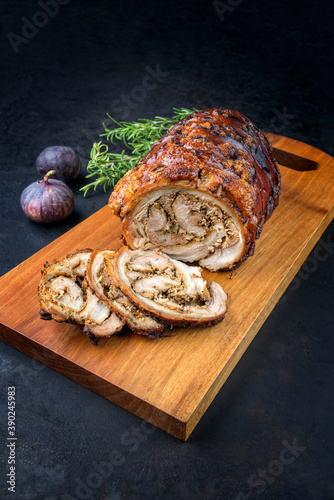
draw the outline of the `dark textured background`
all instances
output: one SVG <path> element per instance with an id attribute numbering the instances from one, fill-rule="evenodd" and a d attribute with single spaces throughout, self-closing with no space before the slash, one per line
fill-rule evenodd
<path id="1" fill-rule="evenodd" d="M 73 0 L 59 7 L 59 12 L 14 52 L 7 33 L 21 34 L 25 19 L 31 20 L 41 8 L 36 1 L 1 1 L 1 135 L 0 274 L 4 273 L 103 206 L 110 193 L 97 192 L 84 199 L 78 190 L 84 183 L 84 171 L 74 183 L 76 210 L 65 222 L 48 226 L 34 224 L 20 211 L 19 196 L 24 187 L 37 179 L 34 161 L 41 150 L 50 145 L 65 144 L 78 149 L 85 167 L 92 141 L 97 140 L 106 111 L 127 119 L 170 114 L 173 106 L 205 108 L 223 105 L 243 112 L 260 127 L 307 142 L 333 155 L 333 6 L 331 1 L 274 1 L 226 0 L 227 11 L 219 16 L 212 1 L 124 2 Z M 1 344 L 1 406 L 0 425 L 2 436 L 6 436 L 6 394 L 8 384 L 17 386 L 17 494 L 7 493 L 4 465 L 7 454 L 4 438 L 1 442 L 2 467 L 0 483 L 3 498 L 52 500 L 77 498 L 134 500 L 173 499 L 296 499 L 334 499 L 333 453 L 333 306 L 334 228 L 333 223 L 323 236 L 322 260 L 313 252 L 187 442 L 180 442 L 159 430 L 143 426 L 141 420 L 6 345 Z M 148 67 L 165 73 L 155 88 L 143 94 L 141 90 Z M 278 463 L 285 445 L 294 443 L 301 448 L 289 465 Z M 124 110 L 118 105 L 123 95 L 133 95 Z"/>

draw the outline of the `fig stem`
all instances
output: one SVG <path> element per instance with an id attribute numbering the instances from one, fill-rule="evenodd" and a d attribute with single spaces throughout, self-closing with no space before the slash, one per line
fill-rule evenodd
<path id="1" fill-rule="evenodd" d="M 49 173 L 48 171 L 46 175 L 45 175 L 43 180 L 46 182 L 49 180 L 50 176 L 54 175 L 56 174 L 56 170 L 50 170 Z"/>

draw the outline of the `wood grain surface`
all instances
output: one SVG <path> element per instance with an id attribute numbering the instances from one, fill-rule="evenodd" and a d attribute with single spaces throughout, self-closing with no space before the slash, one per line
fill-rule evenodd
<path id="1" fill-rule="evenodd" d="M 207 279 L 219 282 L 228 294 L 228 312 L 224 321 L 216 326 L 176 328 L 167 332 L 165 337 L 153 340 L 130 333 L 101 340 L 97 346 L 91 345 L 80 327 L 40 320 L 37 290 L 41 270 L 45 261 L 59 258 L 80 248 L 109 248 L 116 249 L 120 246 L 121 225 L 118 219 L 110 215 L 110 210 L 106 206 L 0 278 L 0 338 L 5 342 L 178 438 L 186 440 L 239 360 L 334 215 L 334 159 L 309 145 L 287 138 L 267 134 L 276 147 L 318 162 L 321 167 L 317 170 L 301 172 L 282 167 L 282 193 L 278 207 L 265 225 L 261 236 L 256 245 L 255 254 L 246 261 L 229 280 L 229 272 L 203 273 Z"/>

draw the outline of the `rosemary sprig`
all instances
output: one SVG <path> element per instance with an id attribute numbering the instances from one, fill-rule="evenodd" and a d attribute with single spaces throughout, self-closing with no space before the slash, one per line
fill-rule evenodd
<path id="1" fill-rule="evenodd" d="M 110 128 L 103 122 L 104 132 L 100 136 L 106 138 L 111 144 L 115 144 L 115 140 L 122 142 L 129 152 L 113 153 L 109 152 L 109 147 L 101 142 L 94 143 L 91 151 L 90 158 L 87 168 L 87 179 L 96 176 L 96 179 L 81 188 L 85 196 L 92 187 L 95 191 L 101 185 L 106 192 L 107 187 L 114 186 L 117 181 L 128 171 L 135 167 L 138 163 L 150 150 L 153 144 L 176 122 L 184 118 L 197 109 L 192 110 L 185 108 L 173 108 L 174 114 L 171 119 L 157 116 L 152 120 L 148 119 L 138 119 L 138 122 L 133 122 L 117 121 L 107 113 L 108 117 L 116 127 Z"/>
<path id="2" fill-rule="evenodd" d="M 87 166 L 87 172 L 86 179 L 96 176 L 98 178 L 79 189 L 84 192 L 84 197 L 91 188 L 95 190 L 101 185 L 106 192 L 107 187 L 114 186 L 118 179 L 124 175 L 129 170 L 135 167 L 140 159 L 140 156 L 130 155 L 126 155 L 124 150 L 121 154 L 111 153 L 108 150 L 108 146 L 101 142 L 93 144 L 90 160 Z"/>

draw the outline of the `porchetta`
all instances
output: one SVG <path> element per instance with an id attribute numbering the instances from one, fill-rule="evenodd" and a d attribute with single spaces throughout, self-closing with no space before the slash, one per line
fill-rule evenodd
<path id="1" fill-rule="evenodd" d="M 261 131 L 247 118 L 239 113 L 221 108 L 191 114 L 171 127 L 153 146 L 150 152 L 118 182 L 109 200 L 110 209 L 123 220 L 123 236 L 127 244 L 118 250 L 80 250 L 58 261 L 45 265 L 39 288 L 39 296 L 42 318 L 52 317 L 58 321 L 72 321 L 83 325 L 91 340 L 117 333 L 126 323 L 134 332 L 151 337 L 159 337 L 166 327 L 194 324 L 214 324 L 222 320 L 226 313 L 227 295 L 217 282 L 207 283 L 203 277 L 201 267 L 214 271 L 222 269 L 234 269 L 254 252 L 255 240 L 259 238 L 264 224 L 278 204 L 280 192 L 280 174 L 269 143 Z M 187 263 L 198 262 L 199 266 Z"/>
<path id="2" fill-rule="evenodd" d="M 278 203 L 280 191 L 280 173 L 269 143 L 263 133 L 247 118 L 240 113 L 221 108 L 193 113 L 174 125 L 155 143 L 150 151 L 133 170 L 129 171 L 117 184 L 109 199 L 109 206 L 114 214 L 121 217 L 125 241 L 131 249 L 151 250 L 158 249 L 175 259 L 185 262 L 199 261 L 199 265 L 212 271 L 235 268 L 254 253 L 255 241 L 260 236 L 264 223 L 270 216 Z"/>

